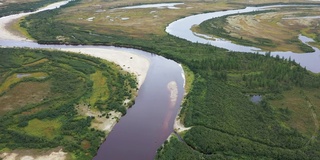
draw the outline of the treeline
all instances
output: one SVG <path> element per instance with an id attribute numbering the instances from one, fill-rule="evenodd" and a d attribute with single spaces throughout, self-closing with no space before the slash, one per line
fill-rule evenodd
<path id="1" fill-rule="evenodd" d="M 174 160 L 197 159 L 204 159 L 208 160 L 223 159 L 316 159 L 319 155 L 319 150 L 317 151 L 313 148 L 317 148 L 317 144 L 312 144 L 300 150 L 291 150 L 283 148 L 276 148 L 250 141 L 246 139 L 230 135 L 217 131 L 202 127 L 195 127 L 188 131 L 186 137 L 185 135 L 186 142 L 179 141 L 176 137 L 171 137 L 169 144 L 167 141 L 160 149 L 156 158 L 154 159 L 161 160 Z M 193 135 L 188 135 L 189 132 L 194 133 Z"/>
<path id="2" fill-rule="evenodd" d="M 265 93 L 268 92 L 277 92 L 279 93 L 285 90 L 288 90 L 295 86 L 312 88 L 316 88 L 320 87 L 319 76 L 315 76 L 309 73 L 306 69 L 301 67 L 293 60 L 280 58 L 279 54 L 275 57 L 271 57 L 269 52 L 264 56 L 257 53 L 253 54 L 247 54 L 227 53 L 230 54 L 227 58 L 213 58 L 201 60 L 193 60 L 191 64 L 190 63 L 190 68 L 194 70 L 199 70 L 199 72 L 204 72 L 201 74 L 207 74 L 207 76 L 212 76 L 224 81 L 228 80 L 242 86 L 244 92 L 250 92 L 252 91 Z M 227 75 L 237 75 L 232 77 Z M 211 72 L 206 72 L 209 70 Z"/>
<path id="3" fill-rule="evenodd" d="M 52 3 L 60 1 L 58 0 L 37 0 L 39 1 L 31 2 L 24 2 L 10 3 L 6 5 L 0 7 L 0 17 L 6 16 L 19 13 L 26 12 L 31 12 L 37 10 L 39 8 Z"/>

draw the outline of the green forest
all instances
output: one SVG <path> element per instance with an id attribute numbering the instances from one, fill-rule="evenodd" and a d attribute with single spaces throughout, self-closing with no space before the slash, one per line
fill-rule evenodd
<path id="1" fill-rule="evenodd" d="M 143 38 L 135 38 L 117 35 L 117 33 L 107 35 L 99 33 L 84 26 L 78 26 L 60 21 L 54 17 L 59 15 L 64 7 L 76 5 L 78 1 L 73 1 L 60 9 L 38 13 L 27 17 L 21 22 L 21 26 L 27 29 L 31 36 L 40 43 L 47 44 L 83 44 L 110 45 L 136 48 L 160 55 L 173 60 L 186 66 L 194 73 L 195 79 L 192 83 L 192 88 L 185 98 L 180 116 L 186 127 L 193 127 L 181 135 L 182 140 L 174 136 L 158 149 L 156 159 L 172 160 L 197 159 L 317 159 L 320 155 L 320 140 L 314 123 L 305 123 L 310 129 L 305 132 L 289 123 L 296 120 L 294 115 L 303 113 L 295 113 L 295 108 L 289 105 L 277 106 L 272 102 L 280 101 L 284 104 L 284 100 L 293 96 L 284 93 L 297 90 L 303 103 L 314 103 L 310 110 L 306 105 L 304 112 L 311 117 L 310 111 L 320 112 L 318 104 L 320 100 L 320 75 L 312 73 L 290 59 L 284 59 L 280 56 L 272 57 L 269 52 L 264 55 L 232 52 L 209 45 L 189 42 L 170 35 L 159 36 L 155 35 L 147 35 Z M 80 79 L 69 78 L 76 81 L 71 83 L 80 83 L 82 87 L 77 87 L 78 94 L 69 94 L 74 97 L 72 101 L 61 100 L 61 106 L 57 109 L 50 111 L 59 118 L 68 120 L 62 121 L 73 127 L 61 127 L 59 141 L 52 142 L 53 140 L 26 135 L 25 141 L 34 145 L 17 144 L 12 136 L 19 138 L 23 135 L 14 129 L 26 125 L 22 123 L 25 119 L 30 120 L 36 118 L 42 120 L 46 112 L 40 112 L 32 116 L 23 116 L 24 120 L 20 122 L 16 115 L 23 113 L 23 109 L 4 116 L 1 120 L 0 126 L 6 131 L 0 135 L 6 138 L 0 138 L 2 144 L 12 144 L 11 150 L 19 146 L 33 148 L 41 147 L 46 145 L 61 146 L 67 145 L 66 150 L 79 155 L 87 151 L 92 155 L 96 148 L 89 150 L 85 150 L 78 144 L 84 138 L 74 133 L 85 132 L 76 128 L 80 125 L 88 126 L 90 118 L 76 119 L 74 110 L 70 105 L 78 102 L 83 96 L 88 97 L 86 89 L 93 84 L 87 81 L 86 73 L 92 74 L 97 67 L 108 67 L 103 65 L 94 65 L 90 63 L 92 67 L 80 67 L 84 64 L 77 63 L 63 69 L 72 68 L 76 71 L 69 76 L 84 77 Z M 263 99 L 258 104 L 250 101 L 250 95 L 262 95 Z M 94 130 L 86 133 L 92 138 L 103 137 L 101 132 Z M 66 135 L 73 135 L 77 141 L 69 144 Z M 67 84 L 62 84 L 49 77 L 40 81 L 47 79 L 62 86 Z M 51 62 L 57 67 L 56 63 L 65 61 L 57 58 Z M 52 91 L 63 91 L 64 87 L 52 88 Z M 98 139 L 92 140 L 85 138 L 93 144 L 97 144 Z M 120 84 L 121 76 L 113 81 Z M 63 40 L 55 38 L 61 35 L 65 36 Z M 119 98 L 126 96 L 119 91 Z M 115 108 L 122 112 L 121 107 Z"/>
<path id="2" fill-rule="evenodd" d="M 59 51 L 39 50 L 35 50 L 23 48 L 0 48 L 0 102 L 1 106 L 0 123 L 0 151 L 9 151 L 18 149 L 37 149 L 54 148 L 63 146 L 64 150 L 70 153 L 74 159 L 92 159 L 107 133 L 101 131 L 95 128 L 91 127 L 91 122 L 96 118 L 93 116 L 87 116 L 79 114 L 76 106 L 80 104 L 86 104 L 93 110 L 98 110 L 106 116 L 109 111 L 116 111 L 120 112 L 124 115 L 128 107 L 122 103 L 126 99 L 133 99 L 137 88 L 134 76 L 121 70 L 120 67 L 112 63 L 100 59 L 79 54 L 69 53 Z M 107 80 L 104 85 L 107 87 L 106 92 L 96 95 L 95 84 L 105 77 Z M 91 78 L 97 73 L 101 73 L 100 79 Z"/>

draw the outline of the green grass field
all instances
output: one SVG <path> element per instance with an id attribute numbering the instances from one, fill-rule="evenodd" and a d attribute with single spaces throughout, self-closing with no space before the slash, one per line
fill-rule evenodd
<path id="1" fill-rule="evenodd" d="M 59 132 L 62 125 L 62 124 L 59 119 L 49 120 L 45 120 L 33 119 L 29 121 L 27 126 L 23 128 L 23 131 L 27 134 L 38 137 L 49 139 L 51 139 L 51 140 L 55 138 L 55 136 L 62 134 L 60 133 Z"/>

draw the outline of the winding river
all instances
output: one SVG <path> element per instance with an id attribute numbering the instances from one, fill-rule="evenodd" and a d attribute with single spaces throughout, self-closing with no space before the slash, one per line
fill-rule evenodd
<path id="1" fill-rule="evenodd" d="M 144 57 L 150 62 L 150 66 L 144 82 L 140 88 L 134 106 L 128 110 L 126 115 L 116 124 L 104 142 L 99 149 L 98 153 L 94 159 L 96 160 L 111 159 L 153 159 L 158 149 L 173 131 L 173 126 L 174 120 L 180 107 L 180 104 L 184 94 L 184 86 L 183 70 L 180 65 L 175 62 L 153 54 L 134 49 L 100 46 L 79 46 L 57 45 L 41 45 L 30 41 L 26 41 L 22 39 L 18 40 L 11 40 L 0 37 L 0 46 L 7 47 L 51 48 L 52 49 L 66 49 L 75 48 L 79 50 L 97 48 L 105 50 L 105 54 L 113 50 L 129 53 Z M 205 20 L 215 17 L 237 13 L 243 13 L 257 10 L 271 8 L 269 7 L 248 7 L 244 9 L 201 14 L 188 17 L 181 19 L 170 24 L 165 30 L 170 34 L 194 42 L 209 44 L 228 49 L 232 51 L 249 52 L 255 52 L 260 50 L 257 48 L 249 47 L 237 45 L 225 40 L 221 40 L 211 41 L 200 37 L 194 34 L 190 29 L 194 24 L 199 24 Z M 286 58 L 290 57 L 312 72 L 320 72 L 320 53 L 317 48 L 315 53 L 297 54 L 289 52 L 272 52 L 272 55 L 279 55 Z M 309 41 L 306 37 L 301 37 L 302 40 Z M 40 11 L 48 9 L 55 9 L 46 7 Z"/>
<path id="2" fill-rule="evenodd" d="M 293 5 L 271 5 L 273 6 L 253 7 L 247 7 L 242 9 L 223 11 L 214 12 L 195 15 L 180 19 L 168 25 L 166 29 L 166 32 L 174 36 L 193 42 L 197 43 L 210 44 L 217 47 L 224 48 L 231 51 L 242 52 L 254 53 L 258 52 L 261 54 L 265 54 L 265 51 L 261 51 L 261 49 L 253 47 L 239 45 L 223 39 L 210 40 L 206 38 L 206 35 L 200 35 L 195 33 L 191 31 L 191 26 L 198 25 L 204 21 L 214 18 L 229 15 L 241 13 L 246 13 L 260 10 L 264 10 L 271 9 L 275 7 L 295 6 Z M 316 73 L 320 73 L 320 53 L 319 49 L 313 47 L 316 52 L 310 53 L 302 53 L 304 54 L 299 53 L 287 52 L 271 52 L 271 55 L 274 56 L 278 55 L 287 59 L 290 57 L 302 66 L 311 71 Z M 312 41 L 312 40 L 306 37 L 300 35 L 299 37 L 304 43 Z"/>
<path id="3" fill-rule="evenodd" d="M 20 37 L 11 38 L 3 33 L 0 39 L 0 46 L 5 47 L 17 47 L 40 48 L 54 49 L 81 52 L 85 50 L 92 50 L 94 53 L 97 49 L 105 54 L 111 54 L 111 52 L 128 53 L 142 57 L 148 60 L 150 64 L 146 77 L 138 92 L 138 96 L 135 101 L 135 104 L 128 110 L 126 115 L 122 117 L 109 134 L 105 142 L 101 145 L 95 158 L 95 160 L 115 159 L 153 159 L 157 150 L 164 142 L 173 131 L 173 124 L 181 103 L 184 93 L 183 84 L 184 86 L 183 69 L 179 64 L 173 61 L 157 55 L 134 49 L 109 46 L 80 46 L 58 45 L 42 45 Z M 39 11 L 34 12 L 18 14 L 0 18 L 0 21 L 4 21 L 8 19 L 15 19 L 19 17 L 39 12 Z M 69 1 L 65 1 L 58 4 L 49 6 L 42 9 L 40 11 L 42 11 L 58 7 L 67 3 Z M 133 57 L 125 57 L 124 58 L 130 59 Z"/>

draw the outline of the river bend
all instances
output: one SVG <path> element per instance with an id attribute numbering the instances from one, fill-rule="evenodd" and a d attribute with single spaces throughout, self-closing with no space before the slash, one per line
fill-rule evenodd
<path id="1" fill-rule="evenodd" d="M 217 47 L 224 48 L 230 51 L 254 53 L 258 52 L 261 54 L 265 54 L 265 51 L 261 51 L 261 49 L 253 47 L 235 44 L 227 40 L 217 38 L 216 40 L 210 40 L 204 37 L 206 35 L 199 35 L 191 31 L 191 27 L 195 25 L 200 25 L 204 21 L 214 18 L 235 14 L 242 13 L 246 13 L 261 10 L 265 10 L 270 9 L 276 7 L 280 7 L 291 6 L 293 5 L 270 5 L 272 6 L 254 7 L 247 7 L 243 9 L 231 10 L 206 13 L 190 16 L 180 19 L 169 24 L 166 28 L 166 32 L 174 36 L 196 43 L 210 44 Z M 302 66 L 311 71 L 316 73 L 320 73 L 320 52 L 318 48 L 313 47 L 316 52 L 310 53 L 306 53 L 300 54 L 302 53 L 284 52 L 271 52 L 271 55 L 274 56 L 278 55 L 285 58 L 294 60 Z M 306 37 L 300 35 L 299 38 L 302 42 L 306 43 L 313 40 Z"/>
<path id="2" fill-rule="evenodd" d="M 153 54 L 134 49 L 100 46 L 79 46 L 57 45 L 41 45 L 24 39 L 14 40 L 0 37 L 0 46 L 5 47 L 18 47 L 39 48 L 64 49 L 76 48 L 80 50 L 94 48 L 104 49 L 106 55 L 110 50 L 114 50 L 131 53 L 148 59 L 150 66 L 144 82 L 139 90 L 135 105 L 127 111 L 127 113 L 115 126 L 99 149 L 97 156 L 94 158 L 95 160 L 112 159 L 153 159 L 156 153 L 156 151 L 173 131 L 173 124 L 181 103 L 184 93 L 183 85 L 184 85 L 183 71 L 180 65 L 175 62 Z M 208 40 L 192 32 L 190 29 L 193 25 L 198 25 L 205 20 L 226 15 L 237 13 L 244 13 L 262 9 L 266 9 L 275 6 L 268 6 L 266 7 L 248 7 L 244 9 L 215 12 L 196 15 L 187 17 L 176 21 L 170 24 L 166 29 L 169 34 L 194 42 L 208 44 L 227 49 L 231 51 L 244 52 L 256 52 L 261 50 L 258 48 L 250 47 L 238 45 L 218 38 L 216 41 Z M 278 55 L 281 57 L 289 58 L 290 57 L 312 72 L 320 72 L 320 54 L 319 50 L 315 48 L 316 52 L 304 54 L 298 54 L 290 52 L 272 52 L 271 55 Z M 55 9 L 52 7 L 47 7 L 33 13 L 35 13 L 49 9 Z M 302 36 L 299 38 L 305 42 L 310 40 Z M 27 12 L 25 15 L 31 14 Z M 60 3 L 62 5 L 67 3 Z M 259 53 L 264 54 L 264 52 Z"/>
<path id="3" fill-rule="evenodd" d="M 94 53 L 97 49 L 104 54 L 110 54 L 115 51 L 121 53 L 138 56 L 148 60 L 150 64 L 145 78 L 139 90 L 134 104 L 114 127 L 104 142 L 99 149 L 97 154 L 94 160 L 116 159 L 118 160 L 125 159 L 153 159 L 157 150 L 164 142 L 173 131 L 173 126 L 175 118 L 180 107 L 180 104 L 184 94 L 183 84 L 184 86 L 183 69 L 179 64 L 173 61 L 157 55 L 134 49 L 109 46 L 92 46 L 46 45 L 38 44 L 36 43 L 21 37 L 17 37 L 8 32 L 0 37 L 0 47 L 23 47 L 39 49 L 54 49 L 81 52 L 90 50 Z M 69 1 L 59 2 L 59 5 L 51 5 L 35 12 L 12 15 L 0 18 L 0 21 L 7 21 L 38 12 L 56 8 L 67 3 Z M 126 59 L 133 59 L 127 56 Z M 149 66 L 141 66 L 146 68 Z"/>

